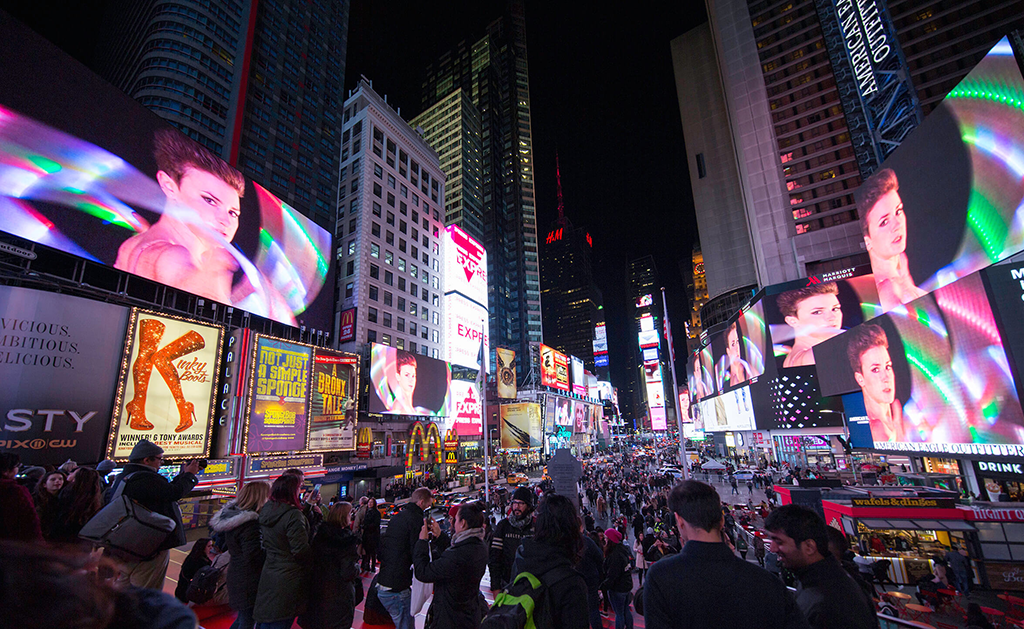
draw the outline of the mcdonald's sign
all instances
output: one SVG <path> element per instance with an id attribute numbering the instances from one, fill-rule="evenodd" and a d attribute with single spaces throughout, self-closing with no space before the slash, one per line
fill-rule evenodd
<path id="1" fill-rule="evenodd" d="M 458 435 L 454 429 L 450 429 L 445 433 L 444 446 L 445 451 L 453 451 L 457 450 L 459 442 Z"/>
<path id="2" fill-rule="evenodd" d="M 419 420 L 411 424 L 406 453 L 406 468 L 412 468 L 416 442 L 419 441 L 421 447 L 420 461 L 425 462 L 432 459 L 434 463 L 442 464 L 444 455 L 443 446 L 437 424 L 433 423 L 425 424 Z"/>
<path id="3" fill-rule="evenodd" d="M 357 458 L 370 458 L 372 449 L 373 439 L 372 429 L 368 426 L 359 428 L 357 440 L 356 455 Z"/>
<path id="4" fill-rule="evenodd" d="M 338 341 L 342 343 L 355 340 L 356 330 L 356 320 L 357 308 L 351 308 L 340 313 L 339 336 Z"/>

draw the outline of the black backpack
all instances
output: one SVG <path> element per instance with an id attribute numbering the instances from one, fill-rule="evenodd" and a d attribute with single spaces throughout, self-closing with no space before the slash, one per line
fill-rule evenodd
<path id="1" fill-rule="evenodd" d="M 534 629 L 553 626 L 553 619 L 549 588 L 540 578 L 530 572 L 520 572 L 504 590 L 496 595 L 492 606 L 481 622 L 480 629 Z M 573 571 L 567 567 L 550 571 L 544 576 L 553 582 L 572 576 Z"/>
<path id="2" fill-rule="evenodd" d="M 190 602 L 201 605 L 206 603 L 215 597 L 220 590 L 227 584 L 223 577 L 226 565 L 219 568 L 215 568 L 211 565 L 202 567 L 198 570 L 189 584 L 186 593 L 186 597 Z"/>

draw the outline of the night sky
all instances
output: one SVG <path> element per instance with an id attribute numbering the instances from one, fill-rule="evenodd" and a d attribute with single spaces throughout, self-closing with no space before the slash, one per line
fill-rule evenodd
<path id="1" fill-rule="evenodd" d="M 605 300 L 613 384 L 625 386 L 629 345 L 637 341 L 630 320 L 631 306 L 625 296 L 625 271 L 628 260 L 653 253 L 666 290 L 678 353 L 685 352 L 684 327 L 688 310 L 679 261 L 690 256 L 696 228 L 669 46 L 669 41 L 706 20 L 703 3 L 632 3 L 587 5 L 526 0 L 526 12 L 538 226 L 541 241 L 556 217 L 555 152 L 559 153 L 566 215 L 593 235 L 595 274 Z M 486 24 L 501 15 L 503 0 L 463 0 L 435 3 L 388 0 L 352 0 L 345 86 L 350 90 L 364 74 L 407 120 L 420 113 L 420 87 L 426 66 L 462 39 L 477 40 Z M 95 41 L 90 40 L 107 2 L 86 3 L 63 0 L 0 0 L 0 5 L 88 65 Z"/>

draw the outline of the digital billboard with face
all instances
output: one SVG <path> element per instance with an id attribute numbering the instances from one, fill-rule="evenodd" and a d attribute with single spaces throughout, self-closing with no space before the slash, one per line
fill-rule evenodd
<path id="1" fill-rule="evenodd" d="M 695 404 L 701 400 L 714 395 L 715 389 L 712 350 L 710 342 L 704 347 L 691 354 L 687 366 L 688 384 L 692 403 Z"/>
<path id="2" fill-rule="evenodd" d="M 1003 38 L 902 143 L 882 165 L 855 193 L 862 232 L 883 312 L 890 310 L 1024 249 L 1024 109 L 1020 105 L 1024 82 L 1008 39 Z"/>
<path id="3" fill-rule="evenodd" d="M 482 333 L 484 340 L 484 352 L 485 370 L 489 370 L 487 363 L 489 351 L 488 320 L 487 311 L 481 306 L 459 294 L 451 293 L 444 296 L 445 312 L 445 358 L 449 363 L 474 369 L 480 369 L 479 358 Z"/>
<path id="4" fill-rule="evenodd" d="M 724 331 L 712 337 L 711 345 L 716 358 L 715 378 L 718 390 L 723 392 L 750 381 L 764 373 L 767 335 L 763 307 L 763 300 L 759 299 L 750 306 L 741 312 L 739 316 L 727 324 Z"/>
<path id="5" fill-rule="evenodd" d="M 220 359 L 222 328 L 180 318 L 135 309 L 132 314 L 122 367 L 114 429 L 108 447 L 110 458 L 126 460 L 137 442 L 144 438 L 163 448 L 167 457 L 202 456 L 207 454 Z"/>
<path id="6" fill-rule="evenodd" d="M 13 20 L 0 15 L 0 54 L 5 70 L 0 77 L 0 229 L 26 239 L 287 324 L 328 330 L 333 324 L 333 290 L 329 290 L 333 252 L 330 234 L 210 152 Z"/>
<path id="7" fill-rule="evenodd" d="M 880 450 L 966 454 L 990 454 L 1007 445 L 1024 443 L 1024 417 L 999 331 L 980 274 L 970 275 L 817 345 L 814 350 L 822 392 L 832 396 L 861 390 L 875 448 Z"/>
<path id="8" fill-rule="evenodd" d="M 445 293 L 457 292 L 487 309 L 487 262 L 486 251 L 480 244 L 457 225 L 449 225 L 445 229 L 442 239 L 442 249 L 445 262 Z"/>
<path id="9" fill-rule="evenodd" d="M 448 363 L 381 344 L 372 344 L 370 365 L 371 391 L 369 398 L 369 412 L 374 413 L 419 416 L 443 416 L 446 411 L 451 375 L 451 369 Z"/>
<path id="10" fill-rule="evenodd" d="M 587 390 L 585 377 L 584 376 L 584 365 L 583 360 L 575 356 L 570 356 L 572 375 L 572 393 L 579 395 L 585 395 Z"/>
<path id="11" fill-rule="evenodd" d="M 541 373 L 541 385 L 550 386 L 565 391 L 570 391 L 568 359 L 565 354 L 545 345 L 541 344 L 540 349 Z"/>
<path id="12" fill-rule="evenodd" d="M 10 451 L 19 455 L 24 465 L 60 465 L 69 459 L 85 463 L 99 461 L 104 457 L 129 312 L 126 307 L 54 293 L 0 285 L 0 424 L 0 451 Z"/>
<path id="13" fill-rule="evenodd" d="M 572 426 L 574 422 L 571 400 L 569 398 L 558 396 L 552 396 L 555 400 L 555 424 L 558 426 Z"/>

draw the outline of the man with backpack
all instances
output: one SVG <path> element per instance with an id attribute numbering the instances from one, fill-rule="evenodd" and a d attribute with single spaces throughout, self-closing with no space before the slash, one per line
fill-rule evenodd
<path id="1" fill-rule="evenodd" d="M 511 504 L 511 514 L 499 522 L 495 527 L 491 542 L 488 563 L 491 581 L 490 588 L 493 592 L 505 587 L 511 576 L 512 565 L 519 547 L 524 538 L 533 535 L 534 529 L 533 523 L 534 495 L 528 487 L 518 487 L 513 494 Z"/>
<path id="2" fill-rule="evenodd" d="M 146 439 L 141 439 L 134 447 L 129 456 L 129 462 L 111 486 L 112 496 L 116 496 L 123 483 L 123 495 L 152 511 L 174 520 L 175 527 L 159 547 L 156 555 L 152 559 L 125 562 L 118 580 L 123 583 L 128 582 L 135 586 L 162 590 L 169 562 L 169 549 L 186 544 L 186 538 L 177 502 L 192 490 L 198 482 L 199 460 L 194 460 L 183 465 L 179 474 L 171 481 L 166 480 L 158 471 L 163 463 L 163 449 Z"/>

